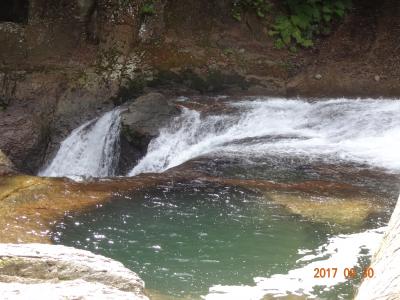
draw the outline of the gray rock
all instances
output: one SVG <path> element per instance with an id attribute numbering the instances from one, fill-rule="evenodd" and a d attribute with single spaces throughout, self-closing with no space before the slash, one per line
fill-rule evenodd
<path id="1" fill-rule="evenodd" d="M 322 79 L 322 75 L 321 74 L 317 74 L 313 77 L 317 80 L 321 80 Z"/>
<path id="2" fill-rule="evenodd" d="M 169 104 L 165 96 L 159 93 L 150 93 L 136 99 L 134 102 L 128 105 L 126 110 L 122 112 L 121 116 L 122 124 L 127 129 L 136 136 L 136 134 L 145 135 L 153 137 L 157 136 L 161 127 L 165 126 L 170 119 L 178 114 L 179 110 L 173 105 Z"/>
<path id="3" fill-rule="evenodd" d="M 125 173 L 131 169 L 142 156 L 146 153 L 148 144 L 154 137 L 158 136 L 160 129 L 167 125 L 170 120 L 179 114 L 179 110 L 176 106 L 169 103 L 164 95 L 157 93 L 150 93 L 136 99 L 134 102 L 125 105 L 121 115 L 121 151 L 119 168 L 119 173 Z"/>
<path id="4" fill-rule="evenodd" d="M 132 299 L 149 300 L 144 293 L 144 283 L 137 274 L 126 268 L 120 263 L 108 258 L 85 251 L 59 245 L 35 244 L 0 244 L 0 293 L 3 299 L 109 299 Z"/>
<path id="5" fill-rule="evenodd" d="M 378 250 L 372 259 L 371 266 L 374 272 L 374 277 L 365 279 L 361 285 L 359 290 L 354 300 L 383 300 L 400 299 L 400 272 L 399 268 L 400 256 L 400 237 L 399 233 L 400 229 L 400 196 L 396 206 L 396 207 L 392 215 L 384 238 Z"/>
<path id="6" fill-rule="evenodd" d="M 375 81 L 378 82 L 380 81 L 381 77 L 379 75 L 375 75 L 374 78 Z"/>

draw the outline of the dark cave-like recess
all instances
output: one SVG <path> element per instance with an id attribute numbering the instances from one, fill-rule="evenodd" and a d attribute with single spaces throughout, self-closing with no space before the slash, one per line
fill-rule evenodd
<path id="1" fill-rule="evenodd" d="M 8 22 L 23 23 L 27 23 L 28 19 L 29 9 L 29 0 L 1 0 L 0 3 L 0 22 Z"/>

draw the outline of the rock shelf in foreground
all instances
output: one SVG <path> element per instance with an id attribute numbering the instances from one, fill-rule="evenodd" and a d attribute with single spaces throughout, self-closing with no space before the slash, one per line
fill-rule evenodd
<path id="1" fill-rule="evenodd" d="M 126 268 L 120 263 L 108 258 L 87 251 L 59 245 L 35 244 L 0 244 L 0 293 L 4 299 L 121 299 L 149 300 L 144 293 L 144 283 L 137 274 Z"/>

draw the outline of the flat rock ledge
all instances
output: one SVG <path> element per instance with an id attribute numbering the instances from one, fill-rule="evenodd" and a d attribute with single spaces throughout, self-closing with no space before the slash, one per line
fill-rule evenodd
<path id="1" fill-rule="evenodd" d="M 149 300 L 144 293 L 144 283 L 137 274 L 124 267 L 121 263 L 105 257 L 87 251 L 59 245 L 37 244 L 0 244 L 0 291 L 1 299 L 91 299 L 95 300 L 110 299 L 122 299 Z"/>

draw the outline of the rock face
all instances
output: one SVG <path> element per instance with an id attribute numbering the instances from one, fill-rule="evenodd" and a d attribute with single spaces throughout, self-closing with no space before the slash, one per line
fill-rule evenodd
<path id="1" fill-rule="evenodd" d="M 191 0 L 168 1 L 164 0 L 61 0 L 57 1 L 39 0 L 2 0 L 0 7 L 0 147 L 14 163 L 17 170 L 35 174 L 46 160 L 52 157 L 59 144 L 72 130 L 84 122 L 95 117 L 128 99 L 143 94 L 144 90 L 167 90 L 176 94 L 203 93 L 253 94 L 324 97 L 331 96 L 396 96 L 400 94 L 398 80 L 400 74 L 398 50 L 399 38 L 397 31 L 399 2 L 395 0 L 373 1 L 355 1 L 354 10 L 344 24 L 322 43 L 316 43 L 316 51 L 300 51 L 296 54 L 285 51 L 276 51 L 273 38 L 265 35 L 265 22 L 254 13 L 246 13 L 240 23 L 232 17 L 232 1 L 212 0 L 205 1 Z M 323 74 L 323 80 L 315 80 L 314 74 Z M 373 80 L 378 73 L 381 80 Z"/>
<path id="2" fill-rule="evenodd" d="M 15 172 L 14 169 L 14 167 L 12 163 L 4 153 L 3 153 L 0 148 L 0 176 L 7 175 Z"/>
<path id="3" fill-rule="evenodd" d="M 86 251 L 58 245 L 32 244 L 0 244 L 0 292 L 3 299 L 106 299 L 136 299 L 145 300 L 149 298 L 144 294 L 144 283 L 137 274 L 126 268 L 120 263 L 108 258 Z"/>
<path id="4" fill-rule="evenodd" d="M 373 278 L 364 280 L 359 290 L 355 300 L 383 300 L 400 299 L 400 278 L 399 274 L 400 248 L 400 238 L 399 234 L 400 230 L 400 196 L 399 199 L 388 226 L 386 234 L 378 251 L 372 259 L 371 267 L 373 268 L 375 274 Z"/>
<path id="5" fill-rule="evenodd" d="M 122 136 L 121 141 L 120 172 L 125 173 L 146 153 L 149 142 L 159 134 L 159 130 L 163 127 L 175 116 L 179 114 L 179 109 L 168 102 L 165 96 L 159 93 L 150 93 L 136 99 L 133 103 L 125 105 L 126 109 L 121 114 Z"/>
<path id="6" fill-rule="evenodd" d="M 12 163 L 11 162 L 5 154 L 0 150 L 0 165 L 9 166 L 7 167 L 12 167 Z"/>
<path id="7" fill-rule="evenodd" d="M 52 156 L 58 145 L 73 129 L 84 122 L 114 107 L 111 99 L 117 93 L 123 74 L 128 77 L 125 66 L 131 62 L 127 57 L 127 51 L 138 37 L 140 17 L 138 11 L 141 1 L 62 0 L 50 3 L 42 0 L 20 0 L 12 1 L 6 0 L 0 4 L 0 76 L 0 147 L 13 161 L 17 169 L 34 175 L 47 158 Z M 11 3 L 27 3 L 26 19 L 12 13 L 22 13 L 23 9 L 10 10 Z"/>

